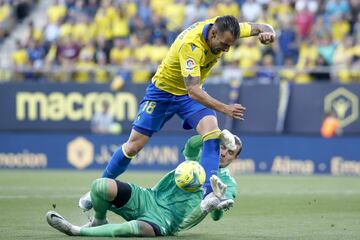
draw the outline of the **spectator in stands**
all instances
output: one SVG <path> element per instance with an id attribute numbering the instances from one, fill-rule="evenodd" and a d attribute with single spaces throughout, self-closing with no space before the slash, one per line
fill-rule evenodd
<path id="1" fill-rule="evenodd" d="M 219 15 L 231 15 L 237 18 L 238 20 L 240 17 L 240 9 L 239 5 L 235 2 L 231 0 L 225 0 L 223 1 L 219 1 L 216 5 L 217 11 Z"/>
<path id="2" fill-rule="evenodd" d="M 350 23 L 339 15 L 335 15 L 330 18 L 331 24 L 331 35 L 334 43 L 338 42 L 344 38 L 350 31 Z"/>
<path id="3" fill-rule="evenodd" d="M 96 32 L 96 36 L 100 36 L 104 37 L 107 41 L 111 41 L 112 35 L 112 21 L 116 16 L 116 11 L 113 6 L 110 5 L 110 1 L 106 0 L 105 0 L 101 2 L 101 5 L 99 9 L 98 9 L 94 19 L 95 20 Z"/>
<path id="4" fill-rule="evenodd" d="M 356 52 L 356 48 L 354 45 L 354 41 L 352 37 L 348 36 L 340 42 L 336 48 L 335 52 L 333 56 L 333 62 L 336 68 L 336 73 L 335 73 L 338 80 L 342 83 L 348 83 L 352 81 L 352 77 L 351 73 L 350 68 L 352 61 L 353 58 L 355 58 Z"/>
<path id="5" fill-rule="evenodd" d="M 65 5 L 64 4 L 63 5 L 61 0 L 56 0 L 54 5 L 53 5 L 48 8 L 47 15 L 50 23 L 53 23 L 58 22 L 65 18 L 65 17 L 67 13 L 67 9 Z"/>
<path id="6" fill-rule="evenodd" d="M 21 40 L 17 40 L 16 43 L 16 49 L 12 54 L 11 59 L 12 57 L 12 63 L 13 63 L 16 70 L 15 71 L 14 76 L 13 76 L 15 80 L 24 80 L 24 75 L 22 71 L 23 68 L 27 66 L 28 66 L 29 62 L 27 51 L 25 47 L 20 41 Z"/>
<path id="7" fill-rule="evenodd" d="M 187 27 L 196 22 L 201 20 L 206 19 L 207 9 L 207 8 L 203 2 L 202 0 L 194 0 L 185 5 L 184 16 L 184 22 L 183 29 L 187 28 Z"/>
<path id="8" fill-rule="evenodd" d="M 242 16 L 245 21 L 254 22 L 256 22 L 260 16 L 262 11 L 262 9 L 260 3 L 254 0 L 246 0 L 242 6 L 241 8 L 241 12 Z"/>
<path id="9" fill-rule="evenodd" d="M 360 1 L 356 0 L 349 0 L 350 12 L 349 21 L 351 30 L 350 28 L 351 35 L 352 34 L 356 33 L 355 28 L 357 22 L 360 23 L 359 19 L 360 17 Z M 358 32 L 359 34 L 359 31 Z"/>
<path id="10" fill-rule="evenodd" d="M 0 0 L 0 44 L 2 40 L 5 37 L 12 25 L 9 18 L 10 18 L 11 14 L 11 7 L 6 1 L 2 0 Z"/>
<path id="11" fill-rule="evenodd" d="M 318 39 L 318 44 L 317 46 L 319 55 L 324 59 L 325 63 L 323 64 L 320 62 L 315 63 L 315 67 L 316 65 L 320 66 L 324 66 L 331 65 L 332 63 L 333 55 L 335 51 L 336 47 L 335 43 L 333 42 L 330 34 L 327 34 L 319 38 Z M 320 58 L 316 58 L 317 61 Z"/>
<path id="12" fill-rule="evenodd" d="M 256 82 L 262 84 L 272 84 L 277 82 L 278 81 L 275 70 L 274 69 L 274 63 L 272 55 L 268 54 L 262 57 L 262 64 L 258 72 L 257 73 Z"/>
<path id="13" fill-rule="evenodd" d="M 300 69 L 305 69 L 306 66 L 314 67 L 319 53 L 318 50 L 318 38 L 315 36 L 311 36 L 311 37 L 301 42 L 299 50 L 299 55 L 297 63 L 297 67 Z"/>
<path id="14" fill-rule="evenodd" d="M 74 75 L 74 78 L 75 82 L 82 83 L 88 82 L 92 79 L 94 78 L 94 72 L 95 64 L 94 59 L 95 49 L 94 45 L 92 41 L 89 41 L 80 51 L 79 55 L 79 59 L 76 63 L 77 70 Z"/>
<path id="15" fill-rule="evenodd" d="M 12 62 L 15 66 L 16 67 L 20 67 L 18 68 L 28 65 L 29 61 L 27 51 L 25 47 L 20 41 L 21 40 L 17 40 L 16 43 L 16 49 L 12 54 Z"/>
<path id="16" fill-rule="evenodd" d="M 75 20 L 73 25 L 71 29 L 71 34 L 75 42 L 76 42 L 81 45 L 93 40 L 95 35 L 95 26 L 89 22 L 86 15 L 79 15 L 77 19 Z"/>
<path id="17" fill-rule="evenodd" d="M 67 18 L 69 19 L 73 19 L 77 20 L 78 18 L 85 17 L 86 20 L 87 15 L 85 7 L 85 1 L 83 0 L 76 0 L 74 5 L 68 6 Z"/>
<path id="18" fill-rule="evenodd" d="M 324 18 L 323 16 L 317 16 L 315 20 L 314 19 L 314 23 L 311 28 L 311 36 L 314 36 L 321 37 L 329 33 L 330 31 L 331 25 L 325 23 Z"/>
<path id="19" fill-rule="evenodd" d="M 319 1 L 317 0 L 298 0 L 296 1 L 295 2 L 295 8 L 297 11 L 301 11 L 303 9 L 308 9 L 311 14 L 312 15 L 316 14 L 319 8 Z"/>
<path id="20" fill-rule="evenodd" d="M 279 71 L 279 75 L 280 81 L 285 81 L 294 82 L 296 77 L 297 73 L 295 69 L 295 62 L 293 58 L 291 57 L 286 57 L 284 63 L 284 68 L 283 68 Z"/>
<path id="21" fill-rule="evenodd" d="M 239 47 L 234 50 L 234 58 L 238 60 L 239 64 L 239 68 L 243 70 L 244 68 L 243 75 L 244 81 L 253 79 L 256 77 L 256 73 L 254 69 L 250 69 L 256 67 L 257 65 L 260 61 L 261 57 L 261 53 L 260 49 L 257 44 L 256 39 L 252 39 L 248 38 L 250 39 L 244 39 L 243 38 L 242 43 Z"/>
<path id="22" fill-rule="evenodd" d="M 327 15 L 334 16 L 336 15 L 343 16 L 349 13 L 349 5 L 347 0 L 328 0 L 327 2 L 326 0 L 325 11 L 325 12 Z"/>
<path id="23" fill-rule="evenodd" d="M 74 64 L 78 57 L 80 50 L 80 46 L 72 40 L 74 39 L 71 37 L 73 36 L 69 35 L 64 37 L 60 40 L 60 44 L 57 52 L 57 56 L 61 65 L 66 67 L 71 66 Z"/>
<path id="24" fill-rule="evenodd" d="M 114 40 L 114 46 L 110 51 L 110 63 L 113 65 L 117 65 L 122 66 L 124 61 L 130 57 L 131 51 L 129 47 L 127 47 L 126 40 L 121 38 L 119 38 Z"/>
<path id="25" fill-rule="evenodd" d="M 290 17 L 287 19 L 285 19 L 280 22 L 281 29 L 280 32 L 278 39 L 278 46 L 279 50 L 277 56 L 277 64 L 279 65 L 283 65 L 284 63 L 284 59 L 288 58 L 292 58 L 294 63 L 295 62 L 297 61 L 298 52 L 297 45 L 297 38 L 296 33 L 293 27 L 293 22 L 291 18 Z"/>
<path id="26" fill-rule="evenodd" d="M 353 35 L 356 36 L 360 36 L 360 12 L 357 17 L 357 21 L 353 26 Z"/>
<path id="27" fill-rule="evenodd" d="M 112 79 L 110 79 L 111 77 L 109 72 L 106 68 L 107 61 L 106 60 L 106 56 L 104 52 L 97 52 L 96 55 L 96 62 L 98 66 L 95 69 L 94 79 L 96 83 L 107 83 Z"/>
<path id="28" fill-rule="evenodd" d="M 88 4 L 85 7 L 85 11 L 87 16 L 91 19 L 93 19 L 95 15 L 98 8 L 98 4 L 97 0 L 89 0 Z"/>
<path id="29" fill-rule="evenodd" d="M 159 37 L 160 38 L 155 38 L 153 44 L 150 49 L 149 51 L 150 62 L 155 66 L 160 64 L 161 62 L 166 56 L 169 49 L 165 44 L 163 40 L 163 38 Z"/>
<path id="30" fill-rule="evenodd" d="M 96 56 L 101 53 L 105 54 L 107 63 L 110 62 L 110 56 L 111 46 L 108 41 L 106 41 L 105 37 L 102 35 L 98 35 L 96 39 L 96 44 L 95 42 L 96 50 L 95 56 Z"/>
<path id="31" fill-rule="evenodd" d="M 5 22 L 6 19 L 10 16 L 11 12 L 11 8 L 10 4 L 6 1 L 2 0 L 0 0 L 0 24 L 4 22 Z"/>
<path id="32" fill-rule="evenodd" d="M 130 39 L 136 38 L 139 39 L 143 39 L 143 41 L 148 42 L 152 34 L 151 29 L 150 30 L 141 19 L 139 16 L 135 16 L 131 19 L 130 24 L 130 32 L 131 34 Z"/>
<path id="33" fill-rule="evenodd" d="M 144 83 L 148 82 L 151 76 L 152 70 L 149 64 L 152 62 L 150 62 L 151 54 L 151 48 L 149 44 L 143 39 L 142 39 L 135 36 L 131 39 L 131 46 L 134 63 L 133 66 L 134 68 L 132 72 L 132 81 L 135 83 Z"/>
<path id="34" fill-rule="evenodd" d="M 112 113 L 111 113 L 109 108 L 109 104 L 106 100 L 102 102 L 102 107 L 101 111 L 99 111 L 95 112 L 91 121 L 91 130 L 93 133 L 100 134 L 109 134 L 111 130 L 111 125 L 114 123 L 114 119 Z"/>
<path id="35" fill-rule="evenodd" d="M 151 28 L 150 42 L 153 43 L 158 39 L 160 38 L 162 42 L 166 43 L 167 37 L 166 20 L 162 17 L 156 14 L 153 14 L 152 17 L 151 22 L 149 27 Z"/>
<path id="36" fill-rule="evenodd" d="M 44 40 L 47 45 L 51 45 L 52 41 L 53 42 L 59 37 L 60 33 L 60 24 L 58 21 L 53 23 L 49 22 L 45 25 L 44 32 Z"/>
<path id="37" fill-rule="evenodd" d="M 120 38 L 127 38 L 129 35 L 129 18 L 127 14 L 126 13 L 126 9 L 123 8 L 125 7 L 119 6 L 117 9 L 117 14 L 114 19 L 112 23 L 112 35 L 113 39 Z"/>
<path id="38" fill-rule="evenodd" d="M 298 8 L 297 11 L 295 18 L 295 23 L 297 31 L 297 32 L 302 39 L 303 39 L 307 38 L 310 32 L 312 24 L 313 24 L 313 18 L 314 20 L 313 14 L 309 9 L 307 5 L 303 5 Z"/>
<path id="39" fill-rule="evenodd" d="M 34 68 L 38 69 L 42 67 L 43 67 L 45 55 L 46 52 L 44 47 L 43 46 L 39 41 L 35 41 L 37 40 L 31 38 L 28 42 L 27 51 L 29 62 Z"/>
<path id="40" fill-rule="evenodd" d="M 167 19 L 167 31 L 168 29 L 167 44 L 169 45 L 173 44 L 172 43 L 178 35 L 183 29 L 185 12 L 185 1 L 183 0 L 175 0 L 174 2 L 170 4 L 165 7 L 164 15 Z"/>
<path id="41" fill-rule="evenodd" d="M 178 0 L 149 0 L 143 1 L 119 0 L 57 0 L 48 8 L 47 15 L 49 19 L 43 31 L 30 24 L 23 38 L 23 43 L 32 38 L 44 48 L 46 56 L 45 61 L 47 67 L 52 66 L 63 65 L 64 39 L 72 38 L 70 50 L 65 52 L 75 55 L 71 59 L 72 66 L 77 66 L 76 62 L 81 61 L 77 56 L 89 41 L 95 42 L 95 63 L 99 64 L 96 56 L 106 56 L 105 65 L 101 57 L 101 66 L 106 68 L 109 63 L 132 68 L 137 66 L 134 71 L 120 69 L 121 76 L 127 79 L 132 78 L 136 82 L 146 82 L 150 77 L 152 70 L 157 63 L 165 47 L 161 42 L 166 43 L 193 22 L 209 17 L 221 15 L 225 12 L 249 21 L 265 22 L 274 26 L 280 34 L 277 46 L 261 46 L 244 43 L 235 49 L 224 55 L 222 66 L 234 66 L 234 61 L 239 62 L 239 67 L 243 72 L 245 80 L 256 77 L 256 73 L 246 68 L 260 68 L 260 57 L 268 54 L 272 55 L 278 65 L 283 66 L 289 57 L 293 58 L 290 65 L 288 60 L 284 70 L 290 74 L 288 67 L 295 63 L 297 69 L 293 69 L 291 75 L 297 71 L 296 83 L 308 83 L 317 78 L 317 68 L 325 66 L 326 75 L 333 67 L 337 67 L 335 76 L 343 82 L 350 82 L 358 80 L 359 49 L 358 44 L 347 49 L 343 56 L 346 60 L 346 66 L 341 64 L 346 71 L 339 70 L 338 61 L 343 62 L 340 56 L 344 49 L 343 39 L 350 35 L 356 43 L 360 37 L 360 1 L 354 0 L 331 0 L 327 1 L 313 0 L 283 0 L 279 1 L 257 0 L 218 1 L 198 0 L 194 1 Z M 8 23 L 9 18 L 19 5 L 19 1 L 8 1 L 0 0 L 0 42 L 3 35 L 7 33 L 3 18 Z M 111 50 L 117 49 L 117 39 L 124 39 L 123 52 L 110 54 Z M 29 0 L 24 2 L 31 4 L 36 1 Z M 338 57 L 333 57 L 336 50 Z M 25 51 L 33 52 L 33 48 Z M 17 58 L 22 55 L 17 52 Z M 57 79 L 52 76 L 48 79 Z M 21 60 L 16 60 L 22 65 Z M 244 56 L 243 60 L 238 56 Z M 332 61 L 337 58 L 337 62 Z"/>

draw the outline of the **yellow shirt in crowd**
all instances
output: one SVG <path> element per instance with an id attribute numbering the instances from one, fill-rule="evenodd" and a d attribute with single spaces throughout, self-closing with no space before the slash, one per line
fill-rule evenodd
<path id="1" fill-rule="evenodd" d="M 58 22 L 61 18 L 65 17 L 67 10 L 66 6 L 62 5 L 53 5 L 48 8 L 47 15 L 50 23 L 54 23 Z"/>

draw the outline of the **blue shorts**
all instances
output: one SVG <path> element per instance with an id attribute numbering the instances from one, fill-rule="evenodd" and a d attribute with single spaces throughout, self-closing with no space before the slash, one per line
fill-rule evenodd
<path id="1" fill-rule="evenodd" d="M 183 129 L 195 129 L 200 120 L 205 116 L 210 115 L 216 116 L 216 112 L 213 110 L 208 108 L 192 99 L 187 95 L 178 96 L 164 91 L 156 87 L 154 84 L 150 84 L 146 90 L 146 94 L 140 104 L 136 120 L 133 123 L 135 130 L 150 137 L 153 133 L 159 131 L 168 120 L 172 118 L 175 113 L 183 120 Z"/>

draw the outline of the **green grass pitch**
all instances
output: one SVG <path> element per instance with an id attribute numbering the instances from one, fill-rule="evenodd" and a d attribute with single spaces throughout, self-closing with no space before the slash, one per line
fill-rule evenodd
<path id="1" fill-rule="evenodd" d="M 161 239 L 247 239 L 327 239 L 360 239 L 360 177 L 300 176 L 250 175 L 237 177 L 238 187 L 238 197 L 234 206 L 219 222 L 214 222 L 209 218 L 190 231 L 182 232 L 176 237 L 165 237 Z M 45 213 L 53 208 L 52 204 L 56 204 L 56 210 L 74 224 L 85 224 L 88 217 L 77 208 L 78 198 L 87 191 L 92 180 L 101 175 L 101 171 L 40 171 L 0 170 L 0 239 L 67 239 L 71 238 L 49 227 L 45 218 Z M 128 172 L 122 176 L 122 180 L 129 181 L 148 187 L 156 183 L 164 173 L 138 172 Z M 111 222 L 122 222 L 121 218 L 111 213 L 109 217 Z M 80 239 L 88 239 L 84 237 Z"/>

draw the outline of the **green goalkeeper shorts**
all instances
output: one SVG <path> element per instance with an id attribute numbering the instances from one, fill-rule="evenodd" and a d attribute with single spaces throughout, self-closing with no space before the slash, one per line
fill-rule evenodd
<path id="1" fill-rule="evenodd" d="M 142 220 L 150 222 L 155 224 L 159 226 L 162 235 L 173 235 L 172 231 L 170 226 L 172 217 L 171 216 L 171 212 L 161 206 L 157 204 L 156 199 L 155 193 L 151 189 L 140 187 L 134 184 L 129 183 L 132 191 L 131 196 L 127 203 L 123 207 L 119 208 L 112 206 L 110 210 L 115 213 L 119 215 L 128 221 L 135 220 Z"/>

